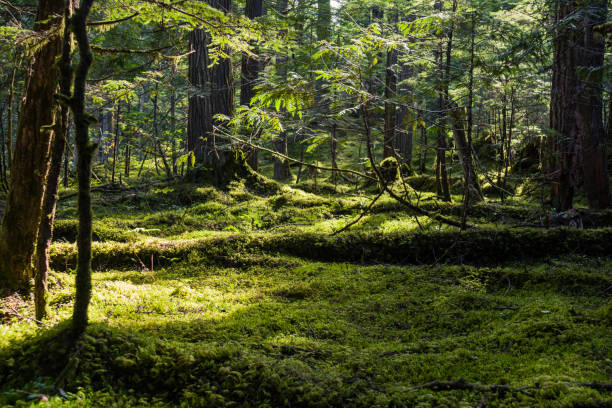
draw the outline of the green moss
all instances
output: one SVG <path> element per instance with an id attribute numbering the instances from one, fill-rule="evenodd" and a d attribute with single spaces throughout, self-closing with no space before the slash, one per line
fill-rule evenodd
<path id="1" fill-rule="evenodd" d="M 482 397 L 482 392 L 413 390 L 409 387 L 435 380 L 465 379 L 472 382 L 506 384 L 516 387 L 538 383 L 541 387 L 528 392 L 492 395 L 488 406 L 564 407 L 590 403 L 604 405 L 612 401 L 611 393 L 571 385 L 576 382 L 606 381 L 609 371 L 609 304 L 605 290 L 610 286 L 610 262 L 571 257 L 549 263 L 523 263 L 494 268 L 459 266 L 414 267 L 362 266 L 348 264 L 300 262 L 289 258 L 278 258 L 275 264 L 262 262 L 240 269 L 212 267 L 203 262 L 199 252 L 172 266 L 153 271 L 112 271 L 95 275 L 90 327 L 79 347 L 79 365 L 67 388 L 70 406 L 90 406 L 95 403 L 125 406 L 299 406 L 344 407 L 401 406 L 440 407 L 475 406 Z M 72 350 L 66 341 L 67 323 L 43 330 L 24 321 L 0 326 L 0 382 L 7 393 L 0 394 L 0 403 L 11 404 L 25 397 L 14 390 L 46 393 Z M 73 288 L 58 286 L 53 290 L 52 319 L 63 318 L 72 306 L 62 300 Z M 56 397 L 49 405 L 61 405 Z"/>

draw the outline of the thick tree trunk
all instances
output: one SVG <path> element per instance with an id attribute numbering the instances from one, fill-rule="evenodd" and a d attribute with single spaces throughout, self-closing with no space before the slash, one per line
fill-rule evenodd
<path id="1" fill-rule="evenodd" d="M 60 178 L 62 167 L 62 159 L 65 153 L 69 121 L 69 106 L 63 105 L 58 116 L 59 121 L 56 125 L 56 129 L 53 139 L 48 174 L 43 199 L 41 222 L 39 228 L 36 252 L 35 287 L 34 295 L 35 301 L 35 318 L 41 322 L 48 314 L 48 297 L 47 286 L 50 269 L 49 262 L 49 254 L 52 238 Z M 70 91 L 72 75 L 71 60 L 72 42 L 69 25 L 64 24 L 62 56 L 59 65 L 61 74 L 59 83 L 61 95 L 69 95 Z M 72 0 L 68 0 L 66 4 L 64 15 L 65 22 L 71 17 L 74 5 Z"/>
<path id="2" fill-rule="evenodd" d="M 250 106 L 252 99 L 256 93 L 254 89 L 261 69 L 261 60 L 257 57 L 253 57 L 246 55 L 242 55 L 241 72 L 240 106 Z M 254 19 L 263 15 L 263 4 L 262 0 L 246 0 L 245 14 L 249 19 Z M 251 168 L 256 171 L 258 170 L 258 149 L 248 148 L 246 152 L 247 161 Z"/>
<path id="3" fill-rule="evenodd" d="M 602 115 L 603 109 L 602 80 L 605 46 L 604 37 L 598 33 L 594 33 L 593 27 L 606 22 L 608 4 L 607 0 L 595 0 L 592 5 L 593 11 L 586 14 L 580 49 L 585 56 L 579 60 L 580 66 L 580 79 L 577 106 L 577 119 L 582 149 L 584 176 L 584 188 L 590 209 L 606 209 L 610 204 L 610 185 L 606 159 L 605 134 Z"/>
<path id="4" fill-rule="evenodd" d="M 220 114 L 232 117 L 234 113 L 234 85 L 231 58 L 221 59 L 214 67 L 209 68 L 212 62 L 209 55 L 210 37 L 203 29 L 196 29 L 190 33 L 190 47 L 194 52 L 189 55 L 189 79 L 191 86 L 197 89 L 197 93 L 189 97 L 188 130 L 188 150 L 194 152 L 197 163 L 208 165 L 213 168 L 213 183 L 218 186 L 226 184 L 230 176 L 224 172 L 230 161 L 234 160 L 235 154 L 222 144 L 230 144 L 227 139 L 219 136 L 214 130 L 214 125 L 220 125 L 213 116 Z M 231 12 L 232 0 L 207 0 L 210 5 L 225 12 Z"/>
<path id="5" fill-rule="evenodd" d="M 604 0 L 590 0 L 582 4 L 571 2 L 557 2 L 555 11 L 557 28 L 555 33 L 550 116 L 550 126 L 553 132 L 549 140 L 546 161 L 546 169 L 552 176 L 551 196 L 553 205 L 559 211 L 571 209 L 575 191 L 584 184 L 589 204 L 592 208 L 606 208 L 609 204 L 609 181 L 605 160 L 604 134 L 602 120 L 602 96 L 601 73 L 604 49 L 603 38 L 593 33 L 593 26 L 605 21 L 608 3 Z M 580 12 L 583 18 L 579 21 L 565 21 Z"/>
<path id="6" fill-rule="evenodd" d="M 0 233 L 0 288 L 15 290 L 26 288 L 41 217 L 43 192 L 48 168 L 50 147 L 57 110 L 54 97 L 57 87 L 57 79 L 59 72 L 56 61 L 61 52 L 62 46 L 61 33 L 56 33 L 32 56 L 20 118 L 13 160 L 11 164 L 11 180 L 6 209 Z M 64 7 L 64 0 L 40 0 L 35 31 L 42 33 L 61 23 Z"/>

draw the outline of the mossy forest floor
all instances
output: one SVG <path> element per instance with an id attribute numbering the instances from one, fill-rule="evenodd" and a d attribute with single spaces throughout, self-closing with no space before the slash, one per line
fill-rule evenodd
<path id="1" fill-rule="evenodd" d="M 517 202 L 473 207 L 471 221 L 480 228 L 458 236 L 457 231 L 406 211 L 393 201 L 381 200 L 364 220 L 347 233 L 329 235 L 353 219 L 369 203 L 367 196 L 309 184 L 299 188 L 282 187 L 268 194 L 255 194 L 237 183 L 226 192 L 187 184 L 170 184 L 138 189 L 96 192 L 95 271 L 90 328 L 76 349 L 66 347 L 64 336 L 72 309 L 75 232 L 74 203 L 69 191 L 63 193 L 52 256 L 51 315 L 42 328 L 29 319 L 33 314 L 31 302 L 15 297 L 2 300 L 0 316 L 0 405 L 97 406 L 292 407 L 612 407 L 612 391 L 596 384 L 612 382 L 612 233 L 604 215 L 591 223 L 599 228 L 580 230 L 539 228 L 547 215 L 534 206 Z M 432 381 L 461 381 L 486 385 L 509 385 L 511 390 L 414 388 Z M 435 205 L 429 193 L 422 192 L 423 205 L 446 216 L 459 218 L 461 203 Z M 49 396 L 50 402 L 40 402 L 69 361 L 64 395 Z"/>

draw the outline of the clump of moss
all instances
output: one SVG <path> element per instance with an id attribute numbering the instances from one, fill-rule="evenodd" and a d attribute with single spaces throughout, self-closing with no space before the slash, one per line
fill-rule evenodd
<path id="1" fill-rule="evenodd" d="M 399 177 L 399 171 L 400 165 L 395 157 L 388 157 L 382 161 L 379 165 L 380 172 L 384 182 L 388 184 L 394 183 Z"/>

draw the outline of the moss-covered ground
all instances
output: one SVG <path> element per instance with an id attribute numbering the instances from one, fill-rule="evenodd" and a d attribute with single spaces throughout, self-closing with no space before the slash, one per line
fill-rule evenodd
<path id="1" fill-rule="evenodd" d="M 165 184 L 113 191 L 101 189 L 95 193 L 95 271 L 90 328 L 76 348 L 66 347 L 65 335 L 74 297 L 74 199 L 69 191 L 63 191 L 52 258 L 55 272 L 51 280 L 51 315 L 42 328 L 29 319 L 33 314 L 30 300 L 14 297 L 2 300 L 0 316 L 0 406 L 40 404 L 41 395 L 49 396 L 48 406 L 341 407 L 612 407 L 612 392 L 596 384 L 612 382 L 612 260 L 609 256 L 612 232 L 608 227 L 580 230 L 540 228 L 547 212 L 519 201 L 475 206 L 469 221 L 480 228 L 457 235 L 457 230 L 411 213 L 391 200 L 383 199 L 349 232 L 330 236 L 359 214 L 372 196 L 324 184 L 307 183 L 299 188 L 285 186 L 269 194 L 255 194 L 238 183 L 225 192 L 190 184 Z M 510 385 L 511 391 L 439 390 L 414 387 L 434 381 L 460 381 L 482 384 Z M 457 220 L 461 214 L 461 203 L 439 204 L 425 188 L 419 194 L 424 207 Z M 64 395 L 51 395 L 50 390 L 69 359 Z M 605 213 L 592 222 L 595 227 L 607 227 Z"/>

